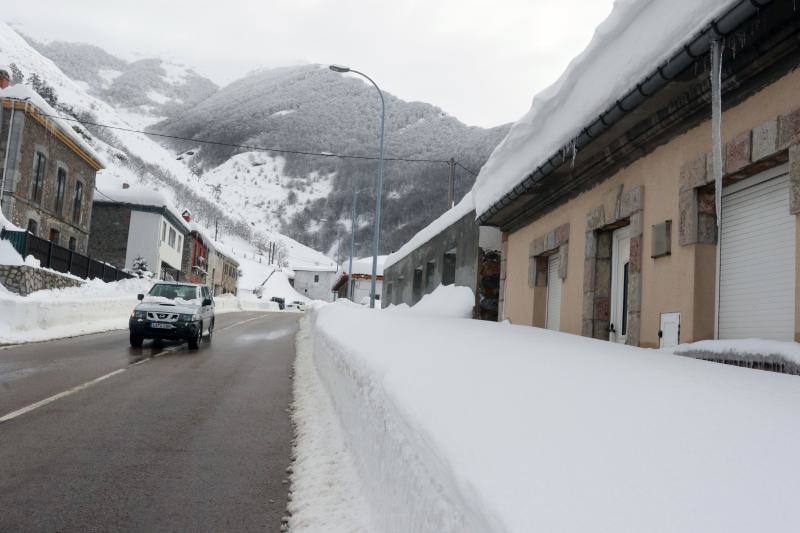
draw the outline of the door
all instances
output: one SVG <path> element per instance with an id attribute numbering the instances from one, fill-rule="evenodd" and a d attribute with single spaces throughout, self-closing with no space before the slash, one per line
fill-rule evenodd
<path id="1" fill-rule="evenodd" d="M 630 250 L 630 225 L 614 231 L 612 236 L 611 283 L 609 340 L 613 342 L 625 343 L 627 337 L 628 315 L 628 297 Z"/>
<path id="2" fill-rule="evenodd" d="M 560 324 L 560 309 L 562 281 L 559 275 L 560 260 L 558 254 L 554 254 L 548 257 L 547 297 L 546 316 L 546 329 L 559 330 Z"/>
<path id="3" fill-rule="evenodd" d="M 718 335 L 720 339 L 753 337 L 787 341 L 794 341 L 795 304 L 795 216 L 790 213 L 789 176 L 785 165 L 723 188 L 720 248 L 720 287 Z"/>

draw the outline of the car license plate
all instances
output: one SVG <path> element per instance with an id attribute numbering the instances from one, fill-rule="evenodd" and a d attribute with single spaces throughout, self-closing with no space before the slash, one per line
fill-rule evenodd
<path id="1" fill-rule="evenodd" d="M 150 324 L 151 328 L 162 329 L 173 329 L 174 327 L 173 325 L 165 323 L 161 323 L 155 322 Z"/>

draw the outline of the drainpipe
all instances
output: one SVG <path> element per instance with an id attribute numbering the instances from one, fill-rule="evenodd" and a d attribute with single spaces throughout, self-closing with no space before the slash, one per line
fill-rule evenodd
<path id="1" fill-rule="evenodd" d="M 721 123 L 722 116 L 721 101 L 721 64 L 723 44 L 720 40 L 714 40 L 711 44 L 711 70 L 710 74 L 711 82 L 712 122 L 712 164 L 715 186 L 715 204 L 717 216 L 717 239 L 715 269 L 716 273 L 715 282 L 714 338 L 719 339 L 719 324 L 721 253 L 722 238 L 721 229 L 722 205 L 722 179 L 723 175 L 722 158 Z"/>
<path id="2" fill-rule="evenodd" d="M 6 145 L 4 162 L 2 175 L 2 179 L 0 179 L 0 213 L 2 213 L 2 207 L 4 196 L 8 162 L 10 149 L 11 135 L 13 129 L 15 110 L 14 102 L 12 100 L 9 128 Z M 0 105 L 2 105 L 2 101 L 0 101 Z"/>

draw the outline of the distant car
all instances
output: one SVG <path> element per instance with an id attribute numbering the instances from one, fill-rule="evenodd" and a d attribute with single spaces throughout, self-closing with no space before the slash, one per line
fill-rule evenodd
<path id="1" fill-rule="evenodd" d="M 285 308 L 285 300 L 284 298 L 276 297 L 272 297 L 270 301 L 275 302 L 278 304 L 280 310 L 284 310 Z"/>
<path id="2" fill-rule="evenodd" d="M 286 309 L 288 310 L 305 311 L 306 307 L 305 303 L 301 301 L 293 301 L 286 305 Z"/>
<path id="3" fill-rule="evenodd" d="M 146 295 L 138 294 L 140 302 L 134 309 L 129 320 L 130 340 L 131 347 L 141 347 L 145 339 L 160 339 L 187 340 L 189 349 L 196 350 L 204 335 L 211 341 L 215 322 L 214 301 L 207 286 L 197 284 L 166 282 L 157 282 Z"/>

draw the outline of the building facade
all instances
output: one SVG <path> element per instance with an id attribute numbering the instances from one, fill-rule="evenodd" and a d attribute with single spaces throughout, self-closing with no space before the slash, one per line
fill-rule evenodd
<path id="1" fill-rule="evenodd" d="M 796 291 L 800 274 L 795 253 L 800 236 L 796 219 L 800 209 L 800 50 L 796 38 L 800 21 L 790 2 L 772 2 L 729 31 L 728 42 L 747 43 L 723 58 L 722 169 L 721 218 L 718 214 L 714 173 L 708 56 L 698 44 L 693 59 L 671 58 L 672 65 L 690 62 L 660 88 L 641 91 L 638 106 L 622 104 L 593 135 L 565 163 L 530 170 L 532 178 L 508 191 L 505 197 L 481 215 L 481 221 L 503 229 L 501 319 L 644 347 L 662 347 L 705 339 L 755 337 L 782 340 L 800 340 Z M 724 25 L 730 14 L 723 14 L 715 23 Z M 595 123 L 579 125 L 589 132 Z"/>
<path id="2" fill-rule="evenodd" d="M 368 304 L 371 296 L 372 278 L 372 270 L 373 256 L 359 259 L 354 259 L 352 265 L 352 275 L 348 272 L 349 266 L 349 261 L 342 265 L 332 287 L 336 298 L 348 298 L 359 304 Z M 378 256 L 377 260 L 376 283 L 376 306 L 381 306 L 380 302 L 383 289 L 383 266 L 388 256 Z"/>
<path id="3" fill-rule="evenodd" d="M 209 274 L 210 264 L 210 243 L 207 242 L 202 234 L 196 230 L 192 229 L 183 241 L 181 279 L 192 283 L 205 284 L 212 288 L 213 284 L 212 278 Z"/>
<path id="4" fill-rule="evenodd" d="M 294 287 L 297 292 L 313 300 L 329 301 L 333 301 L 333 295 L 332 286 L 336 280 L 338 274 L 336 265 L 329 267 L 310 267 L 306 269 L 294 269 Z"/>
<path id="5" fill-rule="evenodd" d="M 148 270 L 154 273 L 161 279 L 177 279 L 183 269 L 183 257 L 184 241 L 189 233 L 189 229 L 181 218 L 165 205 L 151 205 L 95 200 L 92 216 L 92 231 L 89 241 L 89 255 L 118 267 L 131 270 L 136 262 L 143 260 Z"/>
<path id="6" fill-rule="evenodd" d="M 476 296 L 475 317 L 490 320 L 497 320 L 501 234 L 497 228 L 478 226 L 470 197 L 434 222 L 430 236 L 416 237 L 395 254 L 390 255 L 385 264 L 382 303 L 383 307 L 401 304 L 414 305 L 425 295 L 433 291 L 440 285 L 455 285 L 469 287 Z M 449 224 L 451 218 L 456 220 Z"/>
<path id="7" fill-rule="evenodd" d="M 80 253 L 87 251 L 92 211 L 92 201 L 96 174 L 104 165 L 88 144 L 77 136 L 76 132 L 51 116 L 57 113 L 29 88 L 17 85 L 0 90 L 0 151 L 2 202 L 2 214 L 18 227 L 26 229 L 35 235 Z"/>

